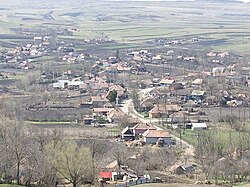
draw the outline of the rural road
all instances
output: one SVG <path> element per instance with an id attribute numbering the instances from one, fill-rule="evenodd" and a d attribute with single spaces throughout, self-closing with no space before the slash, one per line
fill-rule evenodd
<path id="1" fill-rule="evenodd" d="M 176 164 L 180 165 L 184 165 L 191 164 L 195 162 L 194 155 L 195 157 L 195 148 L 191 145 L 185 141 L 180 139 L 180 138 L 172 134 L 170 135 L 176 140 L 177 144 L 182 145 L 183 149 L 184 149 L 182 155 Z M 155 123 L 159 122 L 159 119 L 154 119 L 146 118 L 137 112 L 134 107 L 133 100 L 131 99 L 127 99 L 129 100 L 126 100 L 123 106 L 121 109 L 123 112 L 132 117 L 140 119 L 143 123 Z M 155 88 L 146 88 L 148 89 L 143 89 L 139 91 L 139 97 L 142 99 L 144 99 L 148 97 L 148 94 Z M 156 128 L 160 130 L 163 129 L 155 125 Z"/>

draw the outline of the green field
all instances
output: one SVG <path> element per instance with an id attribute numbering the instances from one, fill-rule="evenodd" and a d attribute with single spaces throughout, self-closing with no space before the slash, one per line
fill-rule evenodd
<path id="1" fill-rule="evenodd" d="M 233 187 L 250 187 L 250 184 L 238 184 L 240 185 L 236 185 Z"/>
<path id="2" fill-rule="evenodd" d="M 213 185 L 199 185 L 183 184 L 145 184 L 141 185 L 137 185 L 136 187 L 186 187 L 190 186 L 197 187 L 209 187 L 207 186 L 216 187 Z M 250 187 L 250 184 L 241 184 L 243 185 L 238 185 L 234 187 Z"/>
<path id="3" fill-rule="evenodd" d="M 201 37 L 215 40 L 219 39 L 224 41 L 213 42 L 203 46 L 212 50 L 242 52 L 248 52 L 250 45 L 250 15 L 248 12 L 250 5 L 241 3 L 190 2 L 186 3 L 180 2 L 147 2 L 131 1 L 129 4 L 124 1 L 114 1 L 110 2 L 106 1 L 90 2 L 81 3 L 80 1 L 68 2 L 59 2 L 41 3 L 28 0 L 24 0 L 22 5 L 11 0 L 3 3 L 3 7 L 7 10 L 1 10 L 0 17 L 0 34 L 13 34 L 12 28 L 35 28 L 38 26 L 45 28 L 50 27 L 65 27 L 69 28 L 74 27 L 78 29 L 72 38 L 81 39 L 103 38 L 108 37 L 123 43 L 128 43 L 128 45 L 120 46 L 122 48 L 137 46 L 147 41 L 151 41 L 157 38 L 178 39 L 188 37 Z M 45 16 L 51 16 L 52 20 Z"/>
<path id="4" fill-rule="evenodd" d="M 186 187 L 190 186 L 199 187 L 209 187 L 207 186 L 216 187 L 213 185 L 202 185 L 186 184 L 178 184 L 180 183 L 176 184 L 164 184 L 158 183 L 156 184 L 148 184 L 138 185 L 135 187 Z"/>
<path id="5" fill-rule="evenodd" d="M 25 186 L 11 184 L 0 184 L 0 187 L 23 187 Z"/>
<path id="6" fill-rule="evenodd" d="M 227 148 L 228 146 L 229 148 L 231 144 L 238 145 L 242 143 L 242 141 L 248 141 L 249 137 L 249 133 L 247 132 L 238 131 L 234 129 L 232 129 L 226 124 L 221 124 L 222 127 L 211 128 L 202 132 L 200 131 L 193 131 L 189 129 L 185 130 L 182 134 L 182 139 L 192 145 L 196 145 L 197 143 L 197 137 L 204 134 L 201 133 L 205 132 L 204 133 L 212 135 L 216 140 L 216 141 L 221 143 Z M 250 129 L 250 125 L 248 122 L 247 125 L 244 125 L 244 128 L 249 130 Z M 179 137 L 179 134 L 176 132 L 174 132 L 177 137 Z"/>

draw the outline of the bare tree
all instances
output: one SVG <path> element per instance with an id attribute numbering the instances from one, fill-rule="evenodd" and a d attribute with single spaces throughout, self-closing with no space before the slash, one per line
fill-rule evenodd
<path id="1" fill-rule="evenodd" d="M 118 168 L 118 178 L 121 178 L 121 167 L 123 163 L 124 165 L 125 156 L 123 151 L 119 149 L 117 149 L 114 153 L 114 158 L 116 159 Z"/>
<path id="2" fill-rule="evenodd" d="M 21 122 L 13 121 L 12 120 L 12 124 L 9 124 L 9 126 L 5 128 L 5 133 L 2 137 L 2 141 L 4 146 L 4 152 L 8 157 L 11 162 L 12 168 L 14 168 L 15 172 L 15 177 L 17 181 L 17 184 L 21 184 L 20 178 L 21 176 L 21 164 L 27 159 L 29 151 L 27 149 L 29 148 L 28 141 L 25 135 L 22 124 Z"/>
<path id="3" fill-rule="evenodd" d="M 91 172 L 89 172 L 91 169 L 91 153 L 89 149 L 78 145 L 74 142 L 70 141 L 64 141 L 59 145 L 53 151 L 50 149 L 53 149 L 54 145 L 48 147 L 53 154 L 51 154 L 53 162 L 54 167 L 60 176 L 72 183 L 73 187 L 77 187 L 79 184 L 83 184 L 90 181 L 91 179 Z"/>

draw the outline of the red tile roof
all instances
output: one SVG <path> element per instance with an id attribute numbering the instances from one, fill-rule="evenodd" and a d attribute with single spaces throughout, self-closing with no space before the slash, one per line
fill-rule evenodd
<path id="1" fill-rule="evenodd" d="M 160 138 L 171 137 L 169 133 L 167 131 L 163 130 L 151 130 L 149 129 L 143 133 L 142 136 L 149 138 L 151 137 L 152 138 Z"/>
<path id="2" fill-rule="evenodd" d="M 100 172 L 99 174 L 102 178 L 107 179 L 113 178 L 112 177 L 112 172 Z"/>

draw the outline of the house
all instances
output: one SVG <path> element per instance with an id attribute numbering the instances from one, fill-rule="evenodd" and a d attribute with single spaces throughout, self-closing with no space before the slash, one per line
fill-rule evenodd
<path id="1" fill-rule="evenodd" d="M 105 116 L 106 117 L 108 112 L 112 109 L 108 108 L 93 108 L 93 117 L 100 116 Z"/>
<path id="2" fill-rule="evenodd" d="M 68 87 L 69 89 L 80 88 L 80 85 L 84 84 L 83 81 L 79 80 L 82 78 L 80 77 L 76 78 L 75 78 L 68 82 Z"/>
<path id="3" fill-rule="evenodd" d="M 165 78 L 161 80 L 160 83 L 161 86 L 170 86 L 176 81 L 174 79 L 170 78 Z"/>
<path id="4" fill-rule="evenodd" d="M 187 114 L 183 111 L 179 111 L 174 113 L 170 115 L 169 116 L 169 120 L 168 121 L 172 123 L 182 123 L 186 120 L 186 116 Z"/>
<path id="5" fill-rule="evenodd" d="M 149 117 L 152 118 L 168 117 L 169 115 L 175 113 L 173 112 L 177 112 L 181 110 L 181 107 L 177 105 L 169 104 L 166 105 L 162 104 L 157 105 L 159 104 L 153 106 L 155 107 L 153 108 L 149 111 Z"/>
<path id="6" fill-rule="evenodd" d="M 110 123 L 118 123 L 120 119 L 123 114 L 122 111 L 118 110 L 120 109 L 112 108 L 107 114 L 107 118 Z"/>
<path id="7" fill-rule="evenodd" d="M 121 138 L 126 141 L 134 140 L 135 139 L 135 135 L 133 129 L 131 129 L 131 128 L 127 126 L 122 132 L 121 134 Z"/>
<path id="8" fill-rule="evenodd" d="M 111 91 L 115 91 L 113 90 L 117 91 L 117 96 L 120 98 L 125 98 L 126 97 L 125 94 L 126 89 L 119 85 L 113 85 L 109 87 L 109 93 Z"/>
<path id="9" fill-rule="evenodd" d="M 88 85 L 85 83 L 81 83 L 80 85 L 79 83 L 79 88 L 81 91 L 82 92 L 87 92 L 88 88 Z"/>
<path id="10" fill-rule="evenodd" d="M 191 129 L 192 131 L 199 130 L 203 130 L 208 129 L 207 124 L 205 123 L 188 123 L 186 124 L 185 125 L 186 130 L 187 129 Z"/>
<path id="11" fill-rule="evenodd" d="M 142 112 L 147 112 L 151 110 L 154 106 L 153 103 L 154 99 L 152 98 L 148 98 L 144 100 L 144 102 L 143 100 L 139 106 L 139 111 Z"/>
<path id="12" fill-rule="evenodd" d="M 132 129 L 135 135 L 139 135 L 144 133 L 145 131 L 150 130 L 155 130 L 156 128 L 154 125 L 146 123 L 140 123 L 136 124 L 133 128 L 132 126 Z"/>
<path id="13" fill-rule="evenodd" d="M 89 84 L 89 85 L 92 90 L 99 91 L 108 90 L 109 85 L 107 84 L 109 83 L 103 82 L 97 82 L 93 83 Z"/>
<path id="14" fill-rule="evenodd" d="M 198 78 L 196 79 L 192 82 L 192 86 L 197 86 L 201 87 L 202 86 L 204 81 L 203 80 L 203 79 Z"/>
<path id="15" fill-rule="evenodd" d="M 109 86 L 107 82 L 106 84 L 106 81 L 103 79 L 99 77 L 95 76 L 95 77 L 86 82 L 87 83 L 88 83 L 90 88 L 93 90 L 108 90 Z"/>
<path id="16" fill-rule="evenodd" d="M 104 106 L 105 104 L 109 103 L 109 100 L 107 98 L 100 96 L 92 96 L 91 98 L 91 102 L 90 103 L 93 107 L 94 108 L 100 108 Z"/>
<path id="17" fill-rule="evenodd" d="M 68 84 L 69 80 L 58 80 L 59 81 L 55 83 L 54 82 L 52 86 L 54 87 L 52 88 L 63 89 L 68 87 Z"/>
<path id="18" fill-rule="evenodd" d="M 92 121 L 93 123 L 93 118 L 91 117 L 84 117 L 83 122 L 85 125 L 91 125 Z"/>
<path id="19" fill-rule="evenodd" d="M 133 127 L 139 123 L 140 123 L 140 120 L 137 118 L 129 117 L 128 121 L 127 122 L 129 127 Z"/>
<path id="20" fill-rule="evenodd" d="M 195 100 L 198 101 L 196 100 L 201 100 L 201 101 L 205 99 L 205 91 L 195 90 L 193 90 L 191 94 L 191 100 Z"/>
<path id="21" fill-rule="evenodd" d="M 129 67 L 118 64 L 116 68 L 117 72 L 120 73 L 130 73 L 131 72 L 131 68 Z"/>
<path id="22" fill-rule="evenodd" d="M 153 87 L 154 85 L 153 81 L 150 79 L 144 79 L 143 81 L 142 79 L 139 85 L 140 88 Z"/>
<path id="23" fill-rule="evenodd" d="M 175 174 L 179 175 L 188 174 L 192 174 L 194 173 L 196 169 L 196 165 L 194 164 L 190 165 L 186 165 L 186 166 L 179 165 L 175 165 L 171 167 L 169 171 Z"/>
<path id="24" fill-rule="evenodd" d="M 161 141 L 166 145 L 171 145 L 172 141 L 170 134 L 165 130 L 148 129 L 147 131 L 146 131 L 142 134 L 143 140 L 146 144 L 155 144 L 159 142 L 160 141 Z"/>
<path id="25" fill-rule="evenodd" d="M 107 169 L 105 170 L 113 171 L 118 169 L 118 164 L 117 160 L 114 160 L 114 161 L 110 163 L 105 167 Z"/>

